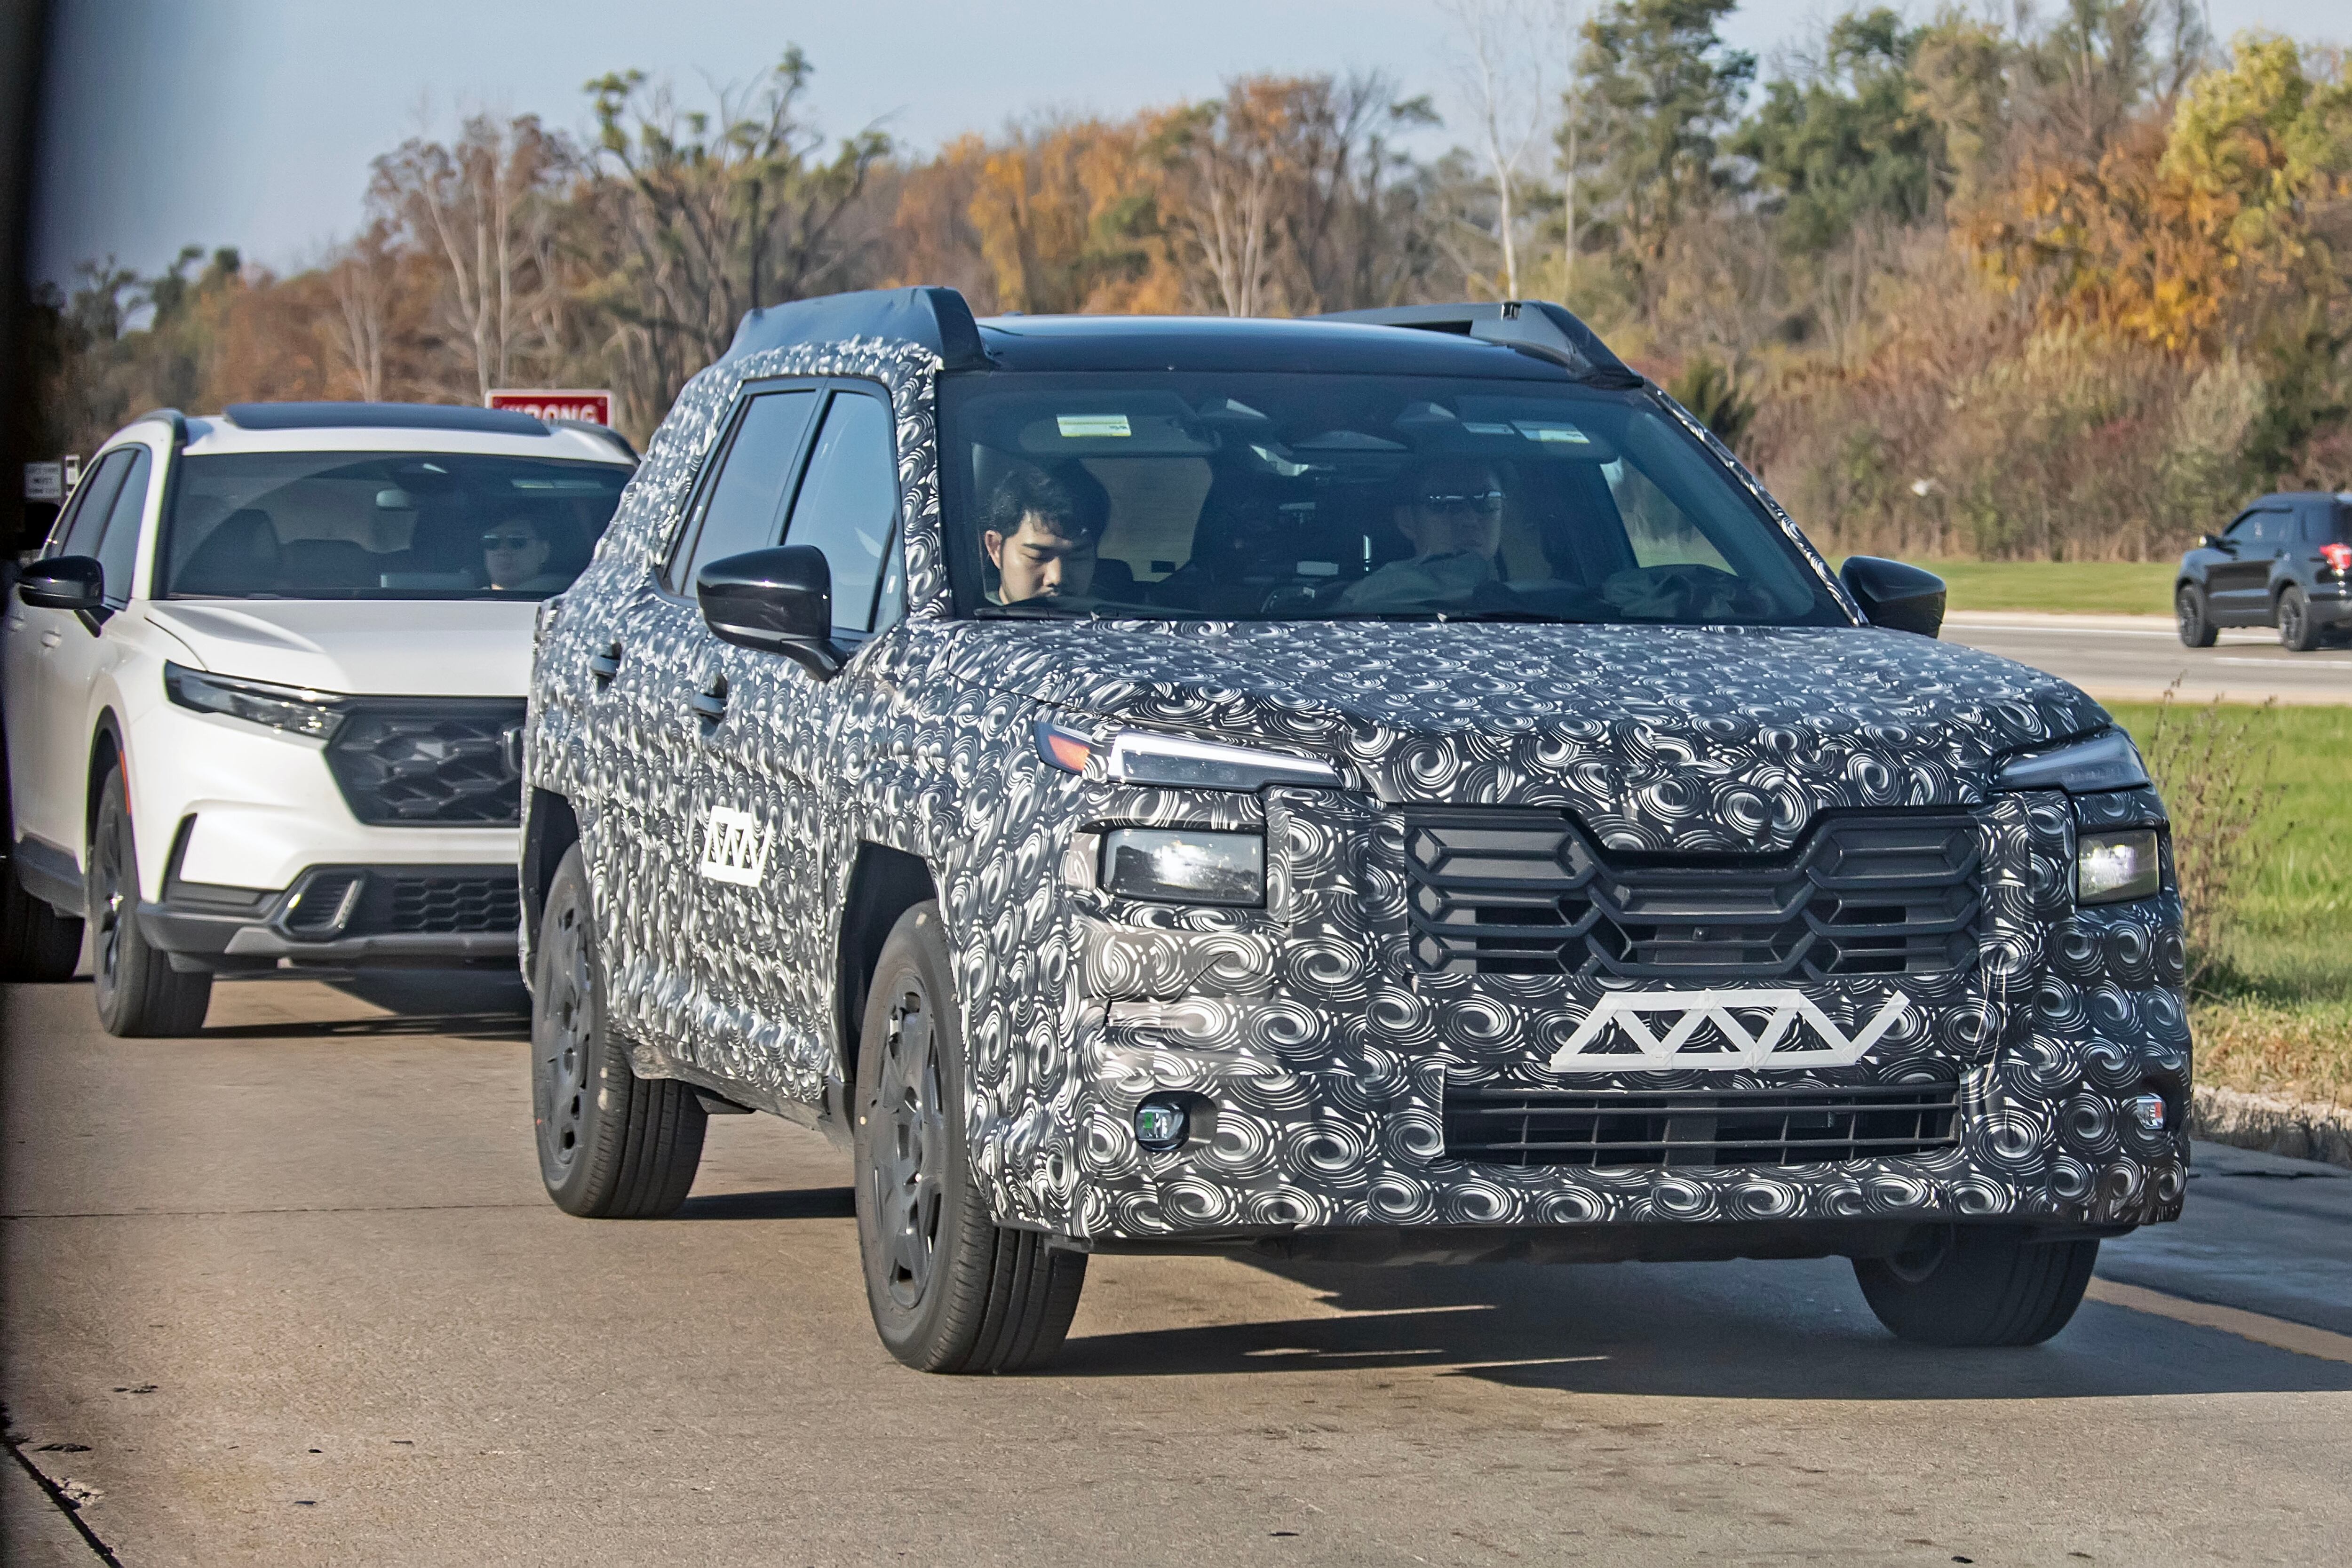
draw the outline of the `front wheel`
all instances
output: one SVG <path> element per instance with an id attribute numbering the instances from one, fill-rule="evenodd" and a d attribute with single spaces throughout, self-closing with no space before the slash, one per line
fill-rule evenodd
<path id="1" fill-rule="evenodd" d="M 2320 635 L 2310 614 L 2307 595 L 2300 586 L 2291 584 L 2283 592 L 2278 604 L 2277 623 L 2280 643 L 2286 649 L 2298 652 L 2315 651 L 2320 645 Z"/>
<path id="2" fill-rule="evenodd" d="M 109 775 L 101 790 L 86 868 L 86 906 L 91 938 L 94 994 L 101 1026 L 116 1037 L 184 1037 L 198 1033 L 208 1008 L 213 976 L 208 973 L 184 973 L 173 969 L 167 954 L 148 942 L 138 916 L 141 879 L 123 774 L 119 769 Z"/>
<path id="3" fill-rule="evenodd" d="M 2036 1243 L 2021 1233 L 1994 1226 L 1944 1226 L 1922 1228 L 1902 1253 L 1887 1259 L 1855 1259 L 1854 1269 L 1866 1301 L 1884 1325 L 1903 1340 L 1947 1347 L 2011 1347 L 2038 1344 L 2062 1331 L 2076 1310 L 2087 1287 L 2100 1247 L 2097 1238 Z"/>
<path id="4" fill-rule="evenodd" d="M 682 1081 L 638 1078 L 623 1044 L 605 1027 L 604 973 L 583 862 L 576 844 L 562 859 L 550 887 L 536 944 L 531 1016 L 533 1116 L 540 1168 L 548 1194 L 565 1212 L 587 1218 L 656 1218 L 669 1215 L 685 1201 L 697 1177 L 708 1116 L 696 1092 Z"/>
<path id="5" fill-rule="evenodd" d="M 2204 594 L 2194 586 L 2183 584 L 2176 592 L 2176 616 L 2179 639 L 2185 647 L 2202 648 L 2213 646 L 2216 640 L 2216 629 L 2211 622 Z"/>
<path id="6" fill-rule="evenodd" d="M 902 915 L 883 947 L 867 1002 L 856 1067 L 855 1149 L 858 1237 L 872 1315 L 886 1347 L 909 1367 L 938 1373 L 1006 1373 L 1043 1363 L 1061 1346 L 1076 1307 L 1085 1276 L 1085 1255 L 1050 1247 L 1041 1234 L 996 1226 L 971 1173 L 965 1136 L 965 1054 L 950 965 L 937 904 L 927 901 Z"/>

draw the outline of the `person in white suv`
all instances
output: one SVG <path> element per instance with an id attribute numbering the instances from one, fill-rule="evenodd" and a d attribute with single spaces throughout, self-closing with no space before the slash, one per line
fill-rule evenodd
<path id="1" fill-rule="evenodd" d="M 0 960 L 14 979 L 64 979 L 75 972 L 86 920 L 100 1021 L 116 1035 L 176 1035 L 201 1027 L 214 975 L 287 966 L 503 965 L 515 963 L 520 740 L 537 605 L 583 568 L 634 469 L 634 454 L 616 434 L 496 410 L 388 404 L 257 404 L 204 419 L 165 410 L 133 422 L 101 448 L 6 606 L 5 702 L 10 814 Z"/>

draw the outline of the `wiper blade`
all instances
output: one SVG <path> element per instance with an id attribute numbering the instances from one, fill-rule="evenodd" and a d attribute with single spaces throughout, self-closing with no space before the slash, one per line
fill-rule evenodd
<path id="1" fill-rule="evenodd" d="M 1023 602 L 1010 605 L 983 604 L 973 606 L 971 616 L 979 619 L 1051 620 L 1056 621 L 1100 618 L 1097 612 L 1073 608 L 1059 608 L 1034 602 Z"/>

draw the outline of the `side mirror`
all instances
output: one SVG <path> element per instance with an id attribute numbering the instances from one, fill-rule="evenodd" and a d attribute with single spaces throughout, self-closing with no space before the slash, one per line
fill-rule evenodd
<path id="1" fill-rule="evenodd" d="M 822 681 L 839 672 L 848 654 L 831 640 L 830 567 L 823 552 L 815 547 L 788 545 L 749 552 L 708 563 L 697 573 L 696 592 L 707 624 L 715 635 L 731 644 L 789 657 Z"/>
<path id="2" fill-rule="evenodd" d="M 2227 553 L 2234 553 L 2235 548 L 2234 544 L 2223 536 L 2207 532 L 2200 537 L 2200 544 L 2201 548 L 2209 549 Z"/>
<path id="3" fill-rule="evenodd" d="M 26 605 L 89 614 L 104 612 L 104 570 L 100 562 L 89 556 L 59 556 L 34 562 L 25 568 L 18 581 L 18 595 Z"/>
<path id="4" fill-rule="evenodd" d="M 1847 558 L 1840 571 L 1841 579 L 1874 626 L 1934 637 L 1939 634 L 1947 605 L 1947 585 L 1939 576 L 1907 564 L 1880 558 L 1854 556 Z"/>

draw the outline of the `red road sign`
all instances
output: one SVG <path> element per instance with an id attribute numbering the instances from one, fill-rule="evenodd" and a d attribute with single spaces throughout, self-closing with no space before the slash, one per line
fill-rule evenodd
<path id="1" fill-rule="evenodd" d="M 613 393 L 604 390 L 569 389 L 494 389 L 488 395 L 487 407 L 521 412 L 543 419 L 577 419 L 610 427 L 612 424 Z"/>

